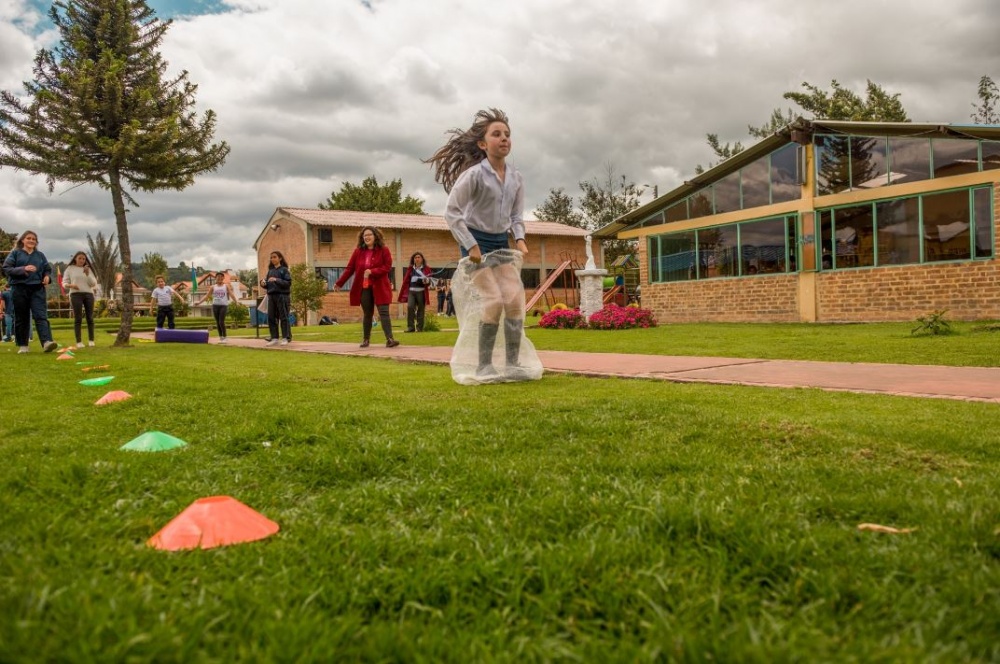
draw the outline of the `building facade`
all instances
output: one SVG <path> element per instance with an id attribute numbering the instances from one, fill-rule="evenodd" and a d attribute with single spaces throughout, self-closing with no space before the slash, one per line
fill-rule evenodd
<path id="1" fill-rule="evenodd" d="M 341 275 L 358 243 L 359 232 L 366 226 L 379 228 L 393 257 L 392 283 L 397 294 L 400 281 L 413 253 L 420 252 L 437 277 L 444 279 L 451 277 L 459 259 L 459 250 L 442 216 L 375 213 L 302 208 L 278 207 L 271 216 L 254 244 L 258 259 L 258 274 L 262 276 L 267 273 L 269 256 L 272 251 L 280 251 L 290 266 L 304 262 L 328 283 L 328 292 L 320 309 L 311 319 L 327 316 L 343 322 L 360 320 L 360 309 L 349 305 L 347 292 L 332 292 L 333 284 Z M 522 274 L 528 299 L 544 283 L 550 274 L 566 261 L 581 268 L 586 258 L 585 239 L 587 231 L 558 223 L 525 221 L 526 237 L 529 249 L 523 264 Z M 547 300 L 576 306 L 578 298 L 577 284 L 571 269 L 565 269 L 548 291 Z M 390 310 L 396 318 L 405 316 L 405 304 L 400 304 Z M 547 310 L 546 300 L 541 300 L 535 309 Z M 596 256 L 600 256 L 599 243 L 592 241 Z M 437 310 L 433 293 L 430 310 Z"/>
<path id="2" fill-rule="evenodd" d="M 1000 320 L 1000 126 L 813 121 L 800 120 L 596 232 L 595 236 L 638 240 L 643 303 L 665 322 L 848 322 L 907 321 L 943 309 L 952 320 Z"/>

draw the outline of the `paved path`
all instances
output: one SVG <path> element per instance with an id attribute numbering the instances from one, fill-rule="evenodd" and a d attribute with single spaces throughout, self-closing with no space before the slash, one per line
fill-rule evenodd
<path id="1" fill-rule="evenodd" d="M 790 388 L 815 388 L 827 390 L 1000 403 L 1000 368 L 960 367 L 803 361 L 571 352 L 567 351 L 537 351 L 546 371 L 572 373 L 593 376 Z M 279 352 L 291 351 L 389 358 L 402 361 L 448 364 L 452 347 L 426 346 L 407 346 L 403 334 L 401 346 L 389 350 L 378 343 L 362 350 L 357 344 L 300 340 L 285 346 L 266 347 L 263 339 L 230 338 L 227 345 Z M 210 343 L 218 343 L 214 335 Z"/>

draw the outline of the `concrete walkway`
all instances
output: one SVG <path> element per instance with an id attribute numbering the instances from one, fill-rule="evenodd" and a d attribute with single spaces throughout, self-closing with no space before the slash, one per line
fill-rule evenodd
<path id="1" fill-rule="evenodd" d="M 826 390 L 1000 403 L 1000 368 L 960 367 L 803 361 L 571 352 L 567 351 L 537 351 L 546 371 L 594 376 L 789 388 L 814 388 Z M 406 345 L 405 335 L 401 335 L 402 345 L 389 350 L 377 342 L 365 350 L 352 343 L 322 342 L 305 340 L 295 341 L 286 346 L 265 346 L 264 339 L 230 338 L 226 345 L 270 351 L 291 351 L 388 358 L 400 361 L 449 364 L 452 347 Z M 213 336 L 210 343 L 218 343 L 217 338 Z"/>

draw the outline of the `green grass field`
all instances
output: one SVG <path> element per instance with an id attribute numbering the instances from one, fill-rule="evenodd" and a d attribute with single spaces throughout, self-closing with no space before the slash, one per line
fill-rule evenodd
<path id="1" fill-rule="evenodd" d="M 354 358 L 178 344 L 107 348 L 108 336 L 76 357 L 110 365 L 116 380 L 105 388 L 80 386 L 81 366 L 33 350 L 25 357 L 0 346 L 0 364 L 6 377 L 0 443 L 0 661 L 688 661 L 995 661 L 1000 659 L 1000 464 L 996 405 L 942 400 L 547 375 L 541 382 L 468 388 L 454 384 L 446 367 Z M 810 331 L 790 326 L 743 326 L 725 338 L 705 338 L 714 327 L 665 326 L 648 334 L 530 330 L 539 348 L 741 356 L 806 352 Z M 280 534 L 263 541 L 207 551 L 168 553 L 148 548 L 144 542 L 191 502 L 210 495 L 231 495 L 282 525 Z M 951 337 L 908 339 L 908 326 L 837 326 L 865 360 L 995 365 L 999 336 L 970 326 Z M 185 449 L 162 453 L 124 452 L 118 447 L 152 429 L 187 440 Z M 357 339 L 357 325 L 296 329 L 296 338 Z M 99 408 L 92 404 L 109 389 L 127 390 L 133 400 Z M 917 529 L 900 536 L 858 531 L 861 522 Z M 407 344 L 454 340 L 454 332 L 399 335 Z M 822 336 L 809 359 L 829 359 L 832 336 Z"/>

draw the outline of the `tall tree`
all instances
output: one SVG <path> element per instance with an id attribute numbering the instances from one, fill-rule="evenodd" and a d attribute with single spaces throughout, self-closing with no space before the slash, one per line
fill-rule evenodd
<path id="1" fill-rule="evenodd" d="M 114 232 L 107 240 L 99 230 L 95 239 L 88 233 L 86 234 L 91 263 L 98 283 L 105 298 L 109 300 L 113 298 L 113 291 L 120 263 Z"/>
<path id="2" fill-rule="evenodd" d="M 15 247 L 18 235 L 15 233 L 9 233 L 0 228 L 0 252 L 7 252 L 11 250 Z"/>
<path id="3" fill-rule="evenodd" d="M 640 197 L 643 190 L 624 175 L 618 175 L 613 164 L 608 163 L 602 176 L 579 184 L 583 192 L 580 203 L 581 215 L 583 219 L 583 228 L 595 230 L 609 224 L 617 218 L 641 206 Z M 631 240 L 605 240 L 604 245 L 605 258 L 609 262 L 624 254 L 635 253 L 635 242 Z"/>
<path id="4" fill-rule="evenodd" d="M 970 117 L 976 124 L 1000 124 L 1000 112 L 998 112 L 998 102 L 1000 102 L 1000 90 L 990 76 L 983 76 L 980 80 L 977 93 L 980 101 L 979 105 L 973 104 L 975 112 Z"/>
<path id="5" fill-rule="evenodd" d="M 360 186 L 349 182 L 344 183 L 339 192 L 333 192 L 327 200 L 319 204 L 319 209 L 336 210 L 349 210 L 365 212 L 397 213 L 406 214 L 426 214 L 423 209 L 423 201 L 408 195 L 402 199 L 402 183 L 399 178 L 380 186 L 374 175 L 365 179 Z"/>
<path id="6" fill-rule="evenodd" d="M 563 188 L 550 189 L 548 198 L 539 207 L 534 210 L 535 217 L 542 221 L 555 222 L 579 228 L 585 228 L 582 214 L 574 209 L 573 198 L 565 193 Z"/>
<path id="7" fill-rule="evenodd" d="M 807 115 L 814 119 L 864 121 L 908 122 L 909 118 L 899 98 L 901 93 L 890 94 L 872 80 L 867 80 L 865 97 L 844 87 L 836 80 L 832 80 L 829 92 L 807 82 L 801 84 L 808 92 L 785 92 L 783 98 L 793 102 Z M 758 126 L 748 125 L 748 133 L 752 138 L 763 139 L 792 122 L 797 114 L 790 108 L 785 111 L 775 108 L 766 122 Z M 708 169 L 743 151 L 744 147 L 740 142 L 721 144 L 718 134 L 706 134 L 706 140 L 717 161 L 709 163 Z M 705 172 L 705 168 L 698 164 L 696 173 Z"/>
<path id="8" fill-rule="evenodd" d="M 315 270 L 304 263 L 298 263 L 289 267 L 292 277 L 292 284 L 290 296 L 291 309 L 296 313 L 296 322 L 304 325 L 309 311 L 318 311 L 321 307 L 323 298 L 327 292 L 327 281 L 316 276 Z"/>
<path id="9" fill-rule="evenodd" d="M 152 288 L 155 286 L 155 280 L 157 275 L 163 275 L 169 282 L 168 269 L 168 264 L 165 258 L 159 253 L 154 252 L 144 254 L 141 264 L 141 268 L 144 282 L 147 287 Z"/>
<path id="10" fill-rule="evenodd" d="M 25 99 L 4 90 L 0 96 L 0 165 L 46 176 L 51 192 L 56 181 L 95 184 L 110 192 L 115 216 L 122 269 L 122 319 L 115 346 L 129 344 L 133 316 L 132 267 L 126 205 L 139 206 L 129 191 L 181 190 L 192 184 L 196 175 L 220 168 L 229 152 L 227 143 L 211 143 L 217 118 L 209 109 L 200 120 L 194 111 L 196 86 L 188 81 L 186 70 L 173 78 L 166 77 L 167 64 L 158 51 L 170 21 L 159 21 L 144 0 L 57 0 L 48 13 L 61 38 L 54 51 L 41 49 L 35 57 L 34 80 L 25 83 Z"/>

